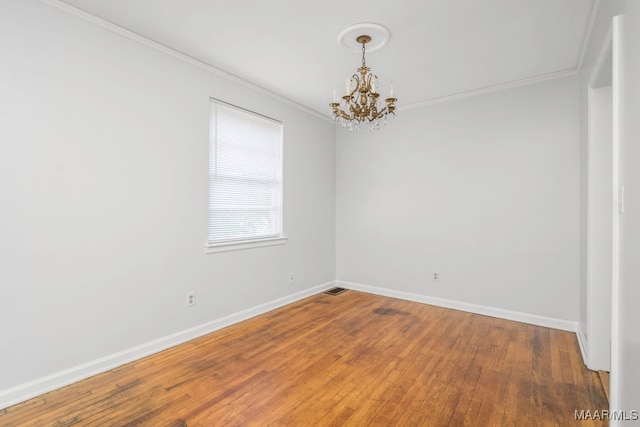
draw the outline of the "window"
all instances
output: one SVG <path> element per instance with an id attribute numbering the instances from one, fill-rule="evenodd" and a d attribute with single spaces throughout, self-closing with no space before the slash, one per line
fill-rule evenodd
<path id="1" fill-rule="evenodd" d="M 210 113 L 208 237 L 207 252 L 215 252 L 286 243 L 286 238 L 282 233 L 282 123 L 258 114 L 212 99 Z"/>

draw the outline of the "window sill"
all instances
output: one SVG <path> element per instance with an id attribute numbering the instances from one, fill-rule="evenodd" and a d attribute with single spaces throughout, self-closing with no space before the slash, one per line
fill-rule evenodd
<path id="1" fill-rule="evenodd" d="M 288 239 L 285 235 L 276 237 L 260 239 L 235 241 L 216 243 L 205 243 L 205 253 L 207 254 L 231 251 L 262 247 L 280 245 L 285 244 Z"/>

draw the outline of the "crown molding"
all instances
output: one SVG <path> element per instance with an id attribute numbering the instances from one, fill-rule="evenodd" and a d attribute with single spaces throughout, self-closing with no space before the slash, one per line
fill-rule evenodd
<path id="1" fill-rule="evenodd" d="M 107 30 L 118 35 L 179 60 L 187 63 L 200 69 L 233 82 L 247 88 L 268 96 L 276 100 L 293 107 L 301 111 L 327 121 L 331 121 L 327 114 L 322 114 L 299 103 L 265 88 L 184 53 L 157 42 L 118 25 L 71 5 L 60 0 L 36 0 L 42 4 Z"/>
<path id="2" fill-rule="evenodd" d="M 272 91 L 219 68 L 150 39 L 118 25 L 69 4 L 61 0 L 36 0 L 40 3 L 80 19 L 179 60 L 237 84 L 260 93 L 327 122 L 333 122 L 328 115 L 308 107 Z M 579 73 L 601 0 L 594 0 L 588 25 L 584 37 L 578 61 L 577 67 L 561 71 L 518 80 L 429 99 L 409 104 L 400 105 L 396 108 L 399 112 L 411 110 L 446 102 L 453 101 L 475 96 L 519 87 L 576 75 Z"/>
<path id="3" fill-rule="evenodd" d="M 586 53 L 591 36 L 595 23 L 596 18 L 601 4 L 601 0 L 594 0 L 591 11 L 587 27 L 585 31 L 578 60 L 576 65 L 576 69 L 581 71 L 583 64 L 584 58 Z"/>
<path id="4" fill-rule="evenodd" d="M 564 78 L 577 75 L 579 73 L 578 69 L 569 69 L 562 71 L 541 75 L 535 77 L 522 79 L 496 85 L 488 86 L 481 88 L 438 97 L 397 107 L 398 111 L 406 111 L 446 102 L 458 100 L 484 94 L 506 90 L 535 84 L 552 80 Z"/>

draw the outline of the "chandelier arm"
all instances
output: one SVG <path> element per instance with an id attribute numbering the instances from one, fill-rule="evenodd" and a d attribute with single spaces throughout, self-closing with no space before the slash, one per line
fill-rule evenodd
<path id="1" fill-rule="evenodd" d="M 349 97 L 353 97 L 354 94 L 359 91 L 360 85 L 361 85 L 361 81 L 359 77 L 356 73 L 354 73 L 351 78 L 352 81 L 355 80 L 355 86 L 349 95 L 351 96 Z"/>

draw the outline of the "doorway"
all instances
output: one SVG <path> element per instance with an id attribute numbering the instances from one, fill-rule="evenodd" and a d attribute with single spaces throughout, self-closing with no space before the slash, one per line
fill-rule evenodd
<path id="1" fill-rule="evenodd" d="M 588 107 L 587 180 L 587 296 L 586 319 L 586 362 L 588 367 L 593 370 L 610 372 L 616 359 L 615 348 L 612 342 L 616 335 L 616 326 L 612 320 L 617 301 L 619 242 L 619 177 L 618 110 L 617 55 L 615 43 L 619 29 L 615 18 L 605 39 L 596 64 L 589 79 L 587 101 Z M 615 383 L 615 374 L 611 378 Z"/>

